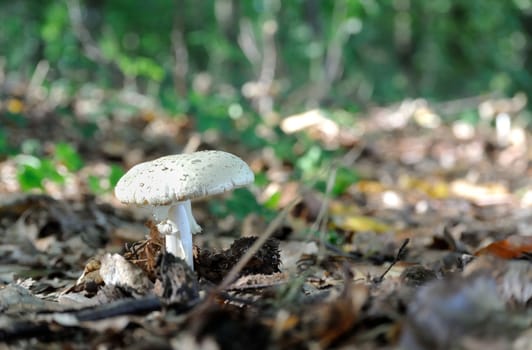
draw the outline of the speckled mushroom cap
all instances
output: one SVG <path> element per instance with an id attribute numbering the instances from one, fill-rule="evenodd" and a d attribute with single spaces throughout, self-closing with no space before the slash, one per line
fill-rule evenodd
<path id="1" fill-rule="evenodd" d="M 200 198 L 225 192 L 237 187 L 246 185 L 254 181 L 254 174 L 246 163 L 235 155 L 221 151 L 202 151 L 193 153 L 165 156 L 151 161 L 138 164 L 131 168 L 119 181 L 115 189 L 115 195 L 122 203 L 145 205 L 169 205 L 174 202 Z"/>

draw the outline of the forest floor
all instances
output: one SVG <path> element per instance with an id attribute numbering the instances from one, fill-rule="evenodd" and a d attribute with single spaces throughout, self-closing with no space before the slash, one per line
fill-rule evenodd
<path id="1" fill-rule="evenodd" d="M 351 128 L 340 127 L 318 110 L 292 117 L 298 127 L 311 119 L 306 128 L 295 128 L 289 122 L 281 125 L 282 132 L 312 140 L 318 149 L 334 150 L 323 189 L 294 175 L 295 164 L 279 159 L 269 146 L 251 150 L 222 133 L 195 133 L 193 118 L 175 119 L 153 112 L 137 112 L 123 119 L 119 114 L 100 123 L 90 137 L 80 135 L 91 126 L 78 116 L 87 103 L 74 101 L 75 118 L 26 102 L 23 121 L 12 116 L 22 109 L 12 100 L 3 104 L 2 121 L 8 144 L 31 146 L 26 140 L 35 140 L 63 180 L 43 182 L 44 191 L 22 191 L 16 173 L 36 159 L 5 157 L 0 164 L 0 349 L 114 348 L 141 349 L 349 349 L 532 349 L 532 169 L 531 134 L 502 109 L 505 101 L 483 101 L 486 119 L 474 124 L 459 121 L 445 122 L 424 101 L 406 101 L 394 107 L 375 109 Z M 163 254 L 163 243 L 146 209 L 119 204 L 104 176 L 113 170 L 109 164 L 118 163 L 127 169 L 136 163 L 163 155 L 204 149 L 226 150 L 241 156 L 264 181 L 248 187 L 255 204 L 249 204 L 241 193 L 236 201 L 231 194 L 194 203 L 193 211 L 204 232 L 195 236 L 195 273 L 172 255 Z M 67 160 L 52 157 L 59 141 L 75 144 L 85 166 L 69 172 Z M 270 205 L 269 213 L 244 211 L 243 207 L 258 207 Z M 356 170 L 357 180 L 340 181 L 346 170 Z M 250 248 L 254 254 L 246 261 L 241 261 Z M 104 179 L 96 188 L 94 179 Z"/>

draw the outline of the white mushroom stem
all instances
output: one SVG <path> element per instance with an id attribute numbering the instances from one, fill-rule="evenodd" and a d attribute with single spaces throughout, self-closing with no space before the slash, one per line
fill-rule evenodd
<path id="1" fill-rule="evenodd" d="M 185 201 L 177 202 L 168 206 L 161 206 L 155 207 L 153 212 L 155 220 L 157 221 L 157 227 L 160 233 L 165 235 L 166 250 L 177 257 L 184 259 L 193 270 L 193 251 L 192 234 L 201 232 L 201 228 L 195 220 L 192 213 L 190 200 Z"/>
<path id="2" fill-rule="evenodd" d="M 176 251 L 180 242 L 181 245 L 182 253 L 184 253 L 183 258 L 189 266 L 193 269 L 193 248 L 191 227 L 189 221 L 189 213 L 187 213 L 187 206 L 186 202 L 179 202 L 171 206 L 168 215 L 169 220 L 174 222 L 179 232 L 179 239 L 177 233 L 177 232 L 166 236 L 166 241 L 167 251 L 179 257 Z"/>

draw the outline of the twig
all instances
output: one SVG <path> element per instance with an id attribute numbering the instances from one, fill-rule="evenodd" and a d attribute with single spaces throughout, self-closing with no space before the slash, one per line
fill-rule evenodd
<path id="1" fill-rule="evenodd" d="M 319 230 L 320 236 L 320 256 L 324 256 L 324 251 L 326 239 L 326 231 L 325 233 L 328 217 L 328 212 L 330 199 L 330 195 L 334 186 L 336 179 L 337 172 L 337 168 L 335 165 L 330 172 L 327 181 L 326 186 L 325 197 L 322 202 L 319 212 L 315 221 L 311 229 L 314 230 Z"/>
<path id="2" fill-rule="evenodd" d="M 127 299 L 101 305 L 95 308 L 83 309 L 72 314 L 80 321 L 95 321 L 124 315 L 141 314 L 147 313 L 153 311 L 161 310 L 162 305 L 158 297 L 154 296 L 149 296 L 138 299 Z"/>
<path id="3" fill-rule="evenodd" d="M 319 84 L 316 84 L 312 94 L 309 97 L 308 102 L 312 104 L 319 104 L 328 93 L 334 83 L 341 75 L 343 68 L 343 51 L 346 43 L 352 33 L 346 30 L 345 20 L 347 1 L 336 1 L 333 9 L 332 22 L 334 26 L 331 30 L 333 31 L 333 35 L 327 44 L 324 54 L 320 57 L 323 61 L 323 66 L 320 71 Z M 339 25 L 335 23 L 343 22 Z"/>
<path id="4" fill-rule="evenodd" d="M 244 54 L 253 67 L 257 76 L 256 85 L 257 91 L 253 93 L 249 96 L 254 102 L 258 112 L 263 117 L 271 114 L 273 107 L 273 99 L 271 95 L 272 86 L 274 81 L 277 64 L 277 50 L 275 44 L 275 35 L 278 29 L 278 24 L 275 19 L 275 13 L 271 13 L 271 18 L 265 20 L 262 24 L 261 48 L 259 50 L 258 40 L 254 34 L 251 22 L 248 18 L 244 18 L 241 22 L 240 27 L 240 33 L 238 37 L 238 42 L 241 49 Z"/>
<path id="5" fill-rule="evenodd" d="M 39 337 L 50 336 L 51 332 L 51 328 L 49 324 L 43 323 L 41 322 L 37 323 L 33 323 L 29 321 L 21 321 L 14 323 L 8 327 L 0 329 L 0 342 L 11 342 L 20 339 L 27 339 Z"/>
<path id="6" fill-rule="evenodd" d="M 230 286 L 225 290 L 230 291 L 236 291 L 241 292 L 245 291 L 262 289 L 274 287 L 284 285 L 289 281 L 285 280 L 281 280 L 283 281 L 279 281 L 271 283 L 266 283 L 256 284 L 237 286 Z"/>
<path id="7" fill-rule="evenodd" d="M 200 133 L 196 132 L 193 132 L 189 137 L 187 142 L 184 148 L 183 149 L 182 153 L 191 153 L 197 151 L 202 141 Z"/>
<path id="8" fill-rule="evenodd" d="M 180 97 L 185 97 L 187 93 L 187 86 L 186 79 L 188 72 L 189 65 L 188 64 L 188 57 L 189 59 L 188 51 L 185 44 L 183 33 L 182 24 L 183 20 L 180 17 L 174 25 L 175 27 L 172 32 L 171 39 L 175 62 L 174 63 L 174 84 L 176 92 Z M 183 11 L 176 11 L 177 13 L 181 13 Z"/>
<path id="9" fill-rule="evenodd" d="M 373 279 L 373 283 L 377 284 L 382 282 L 385 276 L 397 262 L 401 260 L 404 254 L 405 250 L 406 247 L 410 240 L 411 239 L 407 238 L 403 242 L 396 255 L 394 259 L 383 273 L 378 277 Z"/>
<path id="10" fill-rule="evenodd" d="M 73 33 L 79 41 L 84 51 L 86 56 L 90 59 L 96 62 L 104 64 L 108 64 L 110 62 L 104 56 L 100 49 L 92 37 L 89 31 L 85 26 L 83 22 L 83 18 L 81 4 L 79 0 L 72 0 L 66 2 L 68 9 L 69 16 L 72 27 Z"/>
<path id="11" fill-rule="evenodd" d="M 139 299 L 124 299 L 109 303 L 72 312 L 65 312 L 60 314 L 72 315 L 78 322 L 95 321 L 119 316 L 144 314 L 162 309 L 162 305 L 158 297 L 154 296 L 147 296 Z M 19 339 L 24 339 L 47 336 L 55 336 L 68 332 L 72 329 L 80 326 L 77 323 L 70 326 L 63 325 L 63 329 L 57 329 L 56 325 L 52 331 L 50 316 L 46 316 L 45 320 L 41 320 L 37 322 L 23 321 L 15 322 L 10 326 L 0 330 L 0 341 L 10 342 Z M 183 312 L 188 310 L 194 305 L 181 305 Z"/>
<path id="12" fill-rule="evenodd" d="M 49 72 L 50 66 L 47 60 L 41 60 L 37 65 L 32 76 L 28 85 L 27 93 L 27 97 L 31 99 L 36 99 L 34 100 L 40 99 L 39 93 L 48 72 Z"/>

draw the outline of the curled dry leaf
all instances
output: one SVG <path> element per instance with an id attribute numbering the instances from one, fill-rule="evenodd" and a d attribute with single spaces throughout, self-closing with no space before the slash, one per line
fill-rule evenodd
<path id="1" fill-rule="evenodd" d="M 100 270 L 101 264 L 99 258 L 91 258 L 85 266 L 82 274 L 77 280 L 75 285 L 66 289 L 63 294 L 74 292 L 79 292 L 84 291 L 89 296 L 94 296 L 97 292 L 100 287 L 103 286 L 104 282 L 100 274 Z"/>
<path id="2" fill-rule="evenodd" d="M 512 235 L 505 239 L 494 242 L 476 251 L 475 255 L 479 256 L 488 254 L 496 256 L 503 259 L 515 259 L 529 257 L 529 259 L 532 259 L 532 236 L 528 236 Z"/>
<path id="3" fill-rule="evenodd" d="M 124 257 L 131 262 L 145 271 L 152 282 L 157 274 L 157 260 L 164 244 L 163 237 L 159 232 L 156 225 L 151 220 L 145 225 L 150 229 L 150 233 L 148 239 L 135 242 L 130 245 L 126 245 L 126 252 L 124 253 Z"/>

